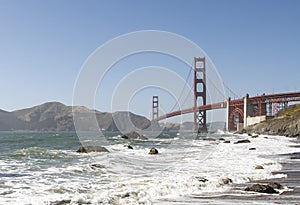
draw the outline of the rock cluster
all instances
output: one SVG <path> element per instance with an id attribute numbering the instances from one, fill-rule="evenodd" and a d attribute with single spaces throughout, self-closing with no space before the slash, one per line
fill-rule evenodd
<path id="1" fill-rule="evenodd" d="M 121 136 L 121 138 L 125 139 L 134 140 L 147 140 L 147 138 L 145 136 L 141 135 L 138 133 L 134 131 L 129 133 L 128 133 Z"/>

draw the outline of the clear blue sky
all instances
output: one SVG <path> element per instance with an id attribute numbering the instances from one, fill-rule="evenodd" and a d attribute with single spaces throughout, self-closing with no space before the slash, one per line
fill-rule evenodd
<path id="1" fill-rule="evenodd" d="M 247 91 L 250 95 L 300 90 L 300 1 L 294 0 L 253 0 L 249 1 L 231 0 L 225 1 L 221 0 L 205 1 L 197 0 L 193 1 L 165 0 L 129 0 L 125 1 L 103 0 L 18 0 L 0 0 L 0 90 L 1 96 L 0 109 L 13 110 L 28 107 L 49 101 L 58 101 L 68 105 L 72 104 L 73 87 L 82 64 L 93 51 L 107 41 L 125 33 L 141 30 L 160 30 L 172 32 L 183 36 L 193 41 L 209 55 L 226 84 L 239 95 L 243 96 Z M 100 97 L 96 108 L 102 111 L 109 111 L 104 94 L 98 93 Z M 147 116 L 151 105 L 151 99 L 134 112 L 144 109 L 144 113 L 139 113 Z M 187 73 L 181 77 L 186 78 Z M 128 63 L 123 64 L 131 67 Z"/>

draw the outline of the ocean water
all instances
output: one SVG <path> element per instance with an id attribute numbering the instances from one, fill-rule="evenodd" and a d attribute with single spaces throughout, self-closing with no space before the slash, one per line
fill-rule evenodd
<path id="1" fill-rule="evenodd" d="M 152 133 L 144 133 L 149 139 L 132 141 L 121 138 L 119 133 L 105 133 L 105 146 L 110 152 L 106 153 L 91 153 L 85 154 L 75 153 L 81 144 L 88 142 L 92 145 L 96 137 L 90 132 L 85 139 L 79 140 L 76 133 L 62 132 L 35 133 L 31 132 L 24 133 L 16 132 L 0 132 L 0 204 L 130 204 L 215 204 L 217 199 L 222 204 L 228 203 L 222 200 L 222 196 L 258 196 L 262 194 L 245 192 L 241 189 L 233 188 L 238 184 L 243 184 L 253 180 L 285 177 L 284 174 L 271 175 L 273 171 L 281 170 L 280 162 L 285 159 L 277 155 L 299 151 L 294 147 L 290 147 L 290 139 L 279 136 L 260 136 L 256 138 L 252 138 L 245 135 L 233 135 L 220 132 L 209 136 L 197 138 L 192 133 L 163 133 L 155 138 Z M 251 143 L 243 144 L 233 144 L 239 139 L 247 139 L 251 139 Z M 157 147 L 159 155 L 149 155 L 148 153 L 151 147 Z M 230 178 L 234 184 L 222 184 L 222 178 Z M 265 169 L 254 169 L 258 165 L 262 165 Z M 224 143 L 223 139 L 232 141 L 230 143 Z M 134 149 L 128 149 L 129 143 Z M 249 150 L 249 148 L 256 148 L 256 150 Z"/>

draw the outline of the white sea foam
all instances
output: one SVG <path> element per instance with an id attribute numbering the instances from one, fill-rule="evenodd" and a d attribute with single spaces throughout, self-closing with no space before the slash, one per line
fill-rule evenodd
<path id="1" fill-rule="evenodd" d="M 233 144 L 239 138 L 248 138 L 247 135 L 226 137 L 226 140 L 231 140 L 229 144 L 216 141 L 159 139 L 156 145 L 159 151 L 159 155 L 148 155 L 149 150 L 153 144 L 139 144 L 133 145 L 134 149 L 129 149 L 123 144 L 116 144 L 107 146 L 111 153 L 100 153 L 78 154 L 68 151 L 59 152 L 60 156 L 67 155 L 68 161 L 59 165 L 55 164 L 51 165 L 51 157 L 39 159 L 28 157 L 26 164 L 20 164 L 18 160 L 13 158 L 0 159 L 1 172 L 8 174 L 29 174 L 21 177 L 0 177 L 0 204 L 47 204 L 64 200 L 69 200 L 74 204 L 83 203 L 102 204 L 161 204 L 173 201 L 196 201 L 194 197 L 205 196 L 217 196 L 232 189 L 230 185 L 220 185 L 220 179 L 229 177 L 235 183 L 244 183 L 250 180 L 266 179 L 276 177 L 284 177 L 284 175 L 271 175 L 272 171 L 280 170 L 280 163 L 285 157 L 271 157 L 274 155 L 295 152 L 297 148 L 289 147 L 290 139 L 278 136 L 260 136 L 256 138 L 251 138 L 251 143 L 243 144 Z M 53 151 L 40 150 L 50 156 L 58 154 Z M 255 169 L 256 165 L 262 165 L 265 169 Z M 104 166 L 93 167 L 92 164 L 100 164 Z M 257 150 L 248 150 L 254 146 Z M 34 156 L 37 150 L 33 150 Z M 164 145 L 163 141 L 169 142 Z"/>

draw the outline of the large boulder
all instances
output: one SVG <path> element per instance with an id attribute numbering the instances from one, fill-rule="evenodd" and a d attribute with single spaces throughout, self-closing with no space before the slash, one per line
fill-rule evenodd
<path id="1" fill-rule="evenodd" d="M 154 154 L 158 154 L 158 150 L 154 147 L 152 147 L 149 152 L 149 154 L 153 155 Z"/>
<path id="2" fill-rule="evenodd" d="M 251 186 L 246 188 L 245 191 L 250 191 L 263 193 L 274 194 L 278 193 L 279 192 L 275 190 L 272 186 L 268 185 L 259 184 L 255 184 Z"/>
<path id="3" fill-rule="evenodd" d="M 129 133 L 128 133 L 121 136 L 121 138 L 125 139 L 134 140 L 147 140 L 147 138 L 145 136 L 141 135 L 138 133 L 134 131 Z"/>
<path id="4" fill-rule="evenodd" d="M 109 152 L 105 147 L 97 146 L 84 146 L 80 147 L 77 151 L 78 153 L 82 153 L 97 152 Z"/>

